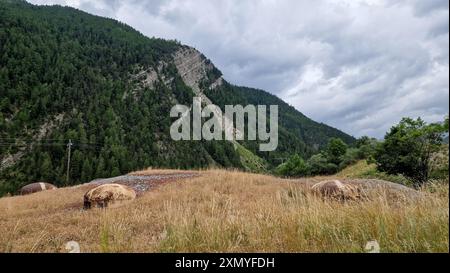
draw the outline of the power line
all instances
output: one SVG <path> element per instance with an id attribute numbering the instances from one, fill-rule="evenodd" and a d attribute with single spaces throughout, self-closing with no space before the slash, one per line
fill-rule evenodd
<path id="1" fill-rule="evenodd" d="M 46 139 L 34 140 L 30 140 L 15 138 L 1 138 L 0 136 L 0 143 L 10 143 L 25 142 L 32 141 L 34 145 L 35 144 L 38 142 L 61 142 L 61 144 L 66 145 L 67 142 L 71 140 L 69 139 Z M 102 142 L 72 142 L 75 143 L 86 145 L 98 146 L 102 146 L 105 144 Z"/>
<path id="2" fill-rule="evenodd" d="M 29 147 L 33 146 L 50 147 L 58 147 L 66 146 L 68 142 L 64 143 L 62 142 L 60 143 L 50 143 L 52 142 L 44 143 L 46 142 L 41 143 L 37 143 L 35 142 L 31 143 L 27 143 L 9 142 L 0 141 L 0 147 Z M 77 142 L 72 142 L 72 146 L 85 149 L 88 148 L 88 149 L 101 150 L 104 146 L 105 145 L 89 143 Z"/>

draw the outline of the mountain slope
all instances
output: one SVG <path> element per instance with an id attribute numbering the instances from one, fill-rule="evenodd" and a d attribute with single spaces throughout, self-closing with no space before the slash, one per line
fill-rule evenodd
<path id="1" fill-rule="evenodd" d="M 353 138 L 335 129 L 312 121 L 274 96 L 259 90 L 233 86 L 222 79 L 220 71 L 204 56 L 196 50 L 173 41 L 148 38 L 123 23 L 87 14 L 72 8 L 56 6 L 35 6 L 22 1 L 0 0 L 0 194 L 14 192 L 22 185 L 32 181 L 43 180 L 62 185 L 66 183 L 68 154 L 66 145 L 72 140 L 69 176 L 69 184 L 88 181 L 94 178 L 112 176 L 149 166 L 179 168 L 200 168 L 210 166 L 236 167 L 254 170 L 244 162 L 258 162 L 257 166 L 264 166 L 266 161 L 272 166 L 277 164 L 277 158 L 299 153 L 307 157 L 322 147 L 330 137 L 340 137 L 351 143 Z M 169 129 L 173 120 L 169 116 L 170 107 L 178 103 L 191 105 L 193 96 L 202 96 L 207 103 L 223 104 L 280 104 L 280 142 L 278 151 L 270 153 L 259 153 L 255 142 L 241 142 L 243 150 L 227 141 L 196 141 L 175 142 L 170 139 Z"/>
<path id="2" fill-rule="evenodd" d="M 236 86 L 226 83 L 215 90 L 212 90 L 206 93 L 212 100 L 216 104 L 222 107 L 225 105 L 246 104 L 259 105 L 278 105 L 279 109 L 279 145 L 276 151 L 272 152 L 259 152 L 257 143 L 246 142 L 243 144 L 252 151 L 273 164 L 279 163 L 277 159 L 287 157 L 295 153 L 299 153 L 305 157 L 308 157 L 318 152 L 318 150 L 326 145 L 329 139 L 333 137 L 340 138 L 347 143 L 352 143 L 354 138 L 338 130 L 327 125 L 315 122 L 296 110 L 296 109 L 275 96 L 262 90 Z"/>

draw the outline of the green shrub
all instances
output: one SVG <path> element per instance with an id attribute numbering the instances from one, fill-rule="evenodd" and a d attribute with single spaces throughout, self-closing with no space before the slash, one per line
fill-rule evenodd
<path id="1" fill-rule="evenodd" d="M 307 163 L 298 155 L 294 155 L 286 162 L 280 165 L 276 168 L 276 174 L 283 176 L 295 177 L 298 176 L 304 176 L 309 175 L 309 167 Z"/>
<path id="2" fill-rule="evenodd" d="M 341 158 L 341 161 L 339 165 L 339 169 L 342 169 L 350 165 L 355 164 L 358 160 L 362 159 L 361 157 L 360 150 L 356 148 L 348 148 L 346 152 Z"/>
<path id="3" fill-rule="evenodd" d="M 313 156 L 308 160 L 307 164 L 308 164 L 310 168 L 310 172 L 312 175 L 331 174 L 335 173 L 336 172 L 338 168 L 335 164 L 328 162 L 328 160 L 326 156 L 321 153 L 320 153 Z"/>

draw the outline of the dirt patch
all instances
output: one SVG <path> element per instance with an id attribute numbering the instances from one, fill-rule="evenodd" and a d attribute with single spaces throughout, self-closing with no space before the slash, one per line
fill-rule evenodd
<path id="1" fill-rule="evenodd" d="M 183 179 L 187 179 L 196 177 L 201 176 L 197 173 L 173 173 L 171 174 L 162 174 L 140 175 L 125 175 L 111 178 L 101 179 L 97 179 L 86 184 L 86 185 L 99 186 L 99 185 L 115 183 L 125 185 L 133 188 L 136 192 L 138 196 L 159 186 L 167 183 Z"/>

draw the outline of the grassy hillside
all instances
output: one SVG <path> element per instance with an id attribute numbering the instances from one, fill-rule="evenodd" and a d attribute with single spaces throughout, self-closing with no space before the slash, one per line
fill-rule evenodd
<path id="1" fill-rule="evenodd" d="M 82 199 L 87 186 L 82 186 L 38 193 L 28 196 L 0 198 L 0 252 L 66 252 L 65 243 L 72 240 L 79 242 L 82 252 L 278 252 L 363 252 L 367 241 L 378 240 L 382 252 L 449 252 L 448 186 L 431 186 L 422 190 L 423 198 L 411 200 L 405 199 L 391 199 L 383 192 L 376 193 L 371 201 L 344 203 L 325 201 L 311 194 L 306 185 L 320 179 L 285 180 L 268 176 L 226 171 L 211 170 L 200 172 L 200 177 L 167 184 L 142 196 L 131 203 L 114 209 L 82 211 Z M 142 172 L 138 174 L 162 173 L 158 170 Z"/>
<path id="2" fill-rule="evenodd" d="M 375 164 L 368 164 L 366 160 L 361 160 L 354 164 L 349 166 L 336 174 L 337 177 L 348 178 L 361 178 L 376 179 L 380 179 L 400 184 L 410 186 L 413 184 L 405 177 L 401 175 L 389 175 L 378 171 Z M 447 178 L 448 181 L 448 175 Z"/>

